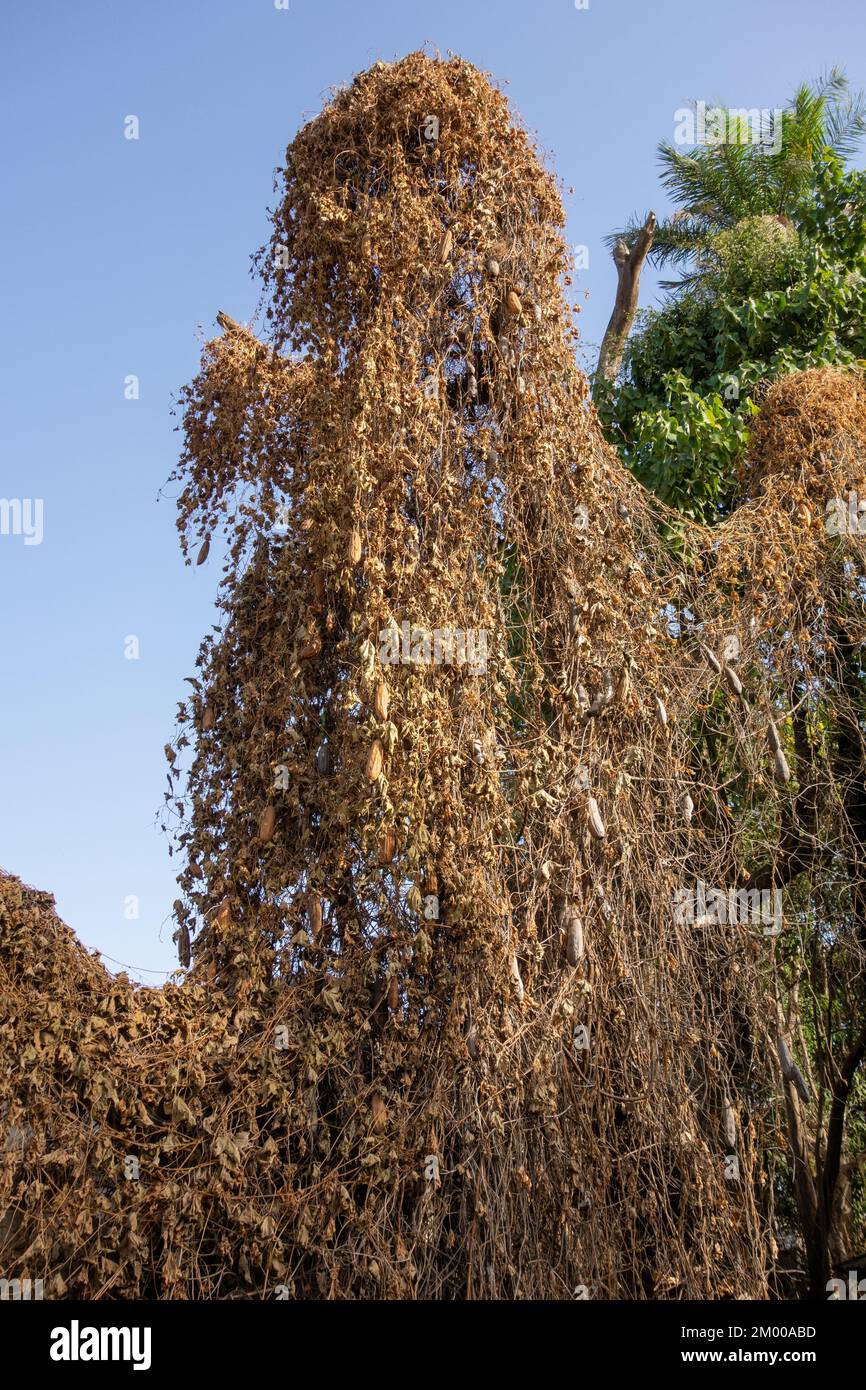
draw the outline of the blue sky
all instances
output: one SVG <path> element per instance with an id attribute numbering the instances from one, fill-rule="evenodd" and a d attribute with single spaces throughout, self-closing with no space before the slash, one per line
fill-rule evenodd
<path id="1" fill-rule="evenodd" d="M 5 207 L 0 244 L 7 335 L 0 384 L 0 498 L 43 499 L 43 542 L 27 546 L 22 535 L 0 535 L 3 628 L 0 737 L 0 866 L 57 896 L 58 909 L 84 942 L 153 984 L 177 965 L 168 915 L 176 892 L 168 845 L 154 823 L 165 785 L 164 747 L 201 637 L 212 621 L 218 564 L 191 571 L 180 562 L 170 490 L 159 496 L 180 447 L 170 410 L 173 392 L 195 373 L 202 329 L 211 337 L 218 307 L 243 320 L 257 303 L 248 258 L 264 239 L 274 171 L 298 126 L 320 109 L 329 89 L 379 58 L 390 60 L 424 44 L 458 53 L 497 77 L 565 186 L 569 241 L 589 247 L 589 267 L 576 282 L 590 293 L 581 321 L 587 342 L 598 342 L 610 311 L 615 277 L 602 238 L 634 211 L 663 210 L 654 155 L 657 140 L 674 136 L 674 112 L 692 99 L 771 108 L 782 105 L 799 81 L 841 63 L 855 87 L 866 86 L 866 7 L 861 0 L 727 0 L 726 4 L 590 0 L 586 11 L 567 0 L 524 2 L 290 0 L 287 12 L 268 0 L 154 0 L 141 4 L 45 1 L 6 7 L 2 22 L 2 128 Z M 139 117 L 140 139 L 124 139 L 126 116 Z M 139 377 L 140 399 L 125 400 L 124 380 Z M 139 659 L 124 658 L 129 636 L 139 639 Z M 643 303 L 653 300 L 654 279 L 645 274 Z"/>

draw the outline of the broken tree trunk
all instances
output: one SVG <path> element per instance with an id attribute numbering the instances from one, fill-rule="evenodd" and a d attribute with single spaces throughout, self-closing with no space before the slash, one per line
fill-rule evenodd
<path id="1" fill-rule="evenodd" d="M 626 341 L 637 309 L 641 269 L 652 245 L 656 222 L 655 214 L 650 212 L 631 249 L 622 238 L 614 246 L 613 257 L 619 275 L 614 308 L 601 345 L 594 383 L 594 395 L 597 393 L 602 382 L 614 382 L 620 369 Z"/>

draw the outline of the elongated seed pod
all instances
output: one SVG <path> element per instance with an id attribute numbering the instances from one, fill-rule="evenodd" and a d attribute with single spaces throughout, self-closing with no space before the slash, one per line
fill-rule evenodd
<path id="1" fill-rule="evenodd" d="M 690 794 L 687 791 L 682 798 L 682 809 L 684 818 L 687 824 L 691 824 L 694 810 L 694 803 Z"/>
<path id="2" fill-rule="evenodd" d="M 515 986 L 518 1002 L 523 1002 L 525 995 L 525 990 L 516 955 L 512 955 L 510 963 L 510 974 Z"/>
<path id="3" fill-rule="evenodd" d="M 472 1060 L 478 1060 L 479 1052 L 477 1037 L 477 1033 L 474 1024 L 470 1024 L 466 1036 L 467 1049 Z"/>
<path id="4" fill-rule="evenodd" d="M 367 757 L 365 772 L 368 781 L 373 782 L 377 781 L 381 774 L 383 769 L 383 748 L 380 739 L 375 739 L 372 744 Z"/>
<path id="5" fill-rule="evenodd" d="M 313 942 L 317 941 L 322 928 L 323 914 L 321 897 L 314 893 L 309 893 L 307 900 L 307 914 L 310 937 Z"/>
<path id="6" fill-rule="evenodd" d="M 585 949 L 584 932 L 582 920 L 576 912 L 569 912 L 567 919 L 566 946 L 566 954 L 569 965 L 573 967 L 577 966 L 583 958 Z"/>
<path id="7" fill-rule="evenodd" d="M 731 1148 L 735 1148 L 737 1137 L 737 1127 L 736 1116 L 734 1108 L 729 1097 L 724 1098 L 723 1111 L 724 1134 L 727 1143 Z"/>
<path id="8" fill-rule="evenodd" d="M 476 738 L 472 743 L 472 755 L 474 763 L 479 766 L 482 766 L 484 762 L 484 752 L 481 740 Z"/>
<path id="9" fill-rule="evenodd" d="M 183 968 L 189 968 L 191 960 L 191 954 L 190 935 L 186 924 L 179 926 L 176 936 L 177 941 L 179 962 Z"/>
<path id="10" fill-rule="evenodd" d="M 374 713 L 376 717 L 380 722 L 384 722 L 388 717 L 390 698 L 389 689 L 385 681 L 379 681 L 377 685 L 374 697 Z"/>
<path id="11" fill-rule="evenodd" d="M 351 565 L 357 565 L 361 559 L 362 553 L 362 540 L 360 532 L 355 528 L 351 532 L 348 548 L 348 560 Z"/>
<path id="12" fill-rule="evenodd" d="M 784 753 L 780 747 L 775 751 L 774 758 L 774 774 L 777 781 L 781 784 L 789 783 L 791 775 L 790 768 Z"/>
<path id="13" fill-rule="evenodd" d="M 208 535 L 205 539 L 198 553 L 196 563 L 199 566 L 204 564 L 208 557 L 210 546 L 210 538 Z"/>
<path id="14" fill-rule="evenodd" d="M 376 1093 L 372 1096 L 371 1111 L 371 1121 L 374 1132 L 381 1133 L 386 1129 L 388 1120 L 388 1114 L 386 1105 L 384 1100 L 380 1094 Z"/>
<path id="15" fill-rule="evenodd" d="M 202 731 L 206 732 L 211 730 L 214 726 L 215 720 L 215 713 L 213 707 L 209 705 L 205 708 L 202 720 Z"/>
<path id="16" fill-rule="evenodd" d="M 722 671 L 722 666 L 715 654 L 707 646 L 702 646 L 701 650 L 704 656 L 711 668 L 717 675 L 721 675 Z"/>
<path id="17" fill-rule="evenodd" d="M 587 816 L 589 828 L 596 839 L 601 840 L 605 838 L 606 832 L 604 823 L 601 817 L 598 805 L 594 797 L 587 798 Z"/>
<path id="18" fill-rule="evenodd" d="M 391 828 L 387 828 L 382 833 L 379 841 L 378 852 L 378 858 L 380 865 L 388 865 L 393 861 L 396 850 L 396 832 Z"/>
<path id="19" fill-rule="evenodd" d="M 450 259 L 453 245 L 453 237 L 450 227 L 446 232 L 442 242 L 440 253 L 440 261 L 444 264 Z"/>
<path id="20" fill-rule="evenodd" d="M 767 738 L 770 749 L 775 753 L 780 752 L 781 745 L 777 728 L 773 720 L 768 720 L 767 731 Z"/>
<path id="21" fill-rule="evenodd" d="M 663 702 L 659 696 L 655 694 L 654 699 L 656 717 L 659 724 L 662 729 L 666 729 L 668 724 L 668 716 L 666 708 Z"/>
<path id="22" fill-rule="evenodd" d="M 738 698 L 743 699 L 743 687 L 738 675 L 731 667 L 726 664 L 723 668 L 723 676 L 731 692 Z"/>
<path id="23" fill-rule="evenodd" d="M 269 842 L 273 835 L 276 822 L 276 815 L 275 806 L 268 804 L 261 813 L 258 826 L 258 838 L 263 843 Z"/>
<path id="24" fill-rule="evenodd" d="M 328 744 L 324 741 L 319 747 L 316 754 L 316 764 L 317 772 L 321 775 L 327 775 L 330 769 L 330 756 Z"/>
<path id="25" fill-rule="evenodd" d="M 399 1005 L 399 989 L 396 976 L 391 975 L 388 986 L 388 1007 L 392 1013 L 397 1012 Z"/>
<path id="26" fill-rule="evenodd" d="M 511 288 L 508 292 L 506 298 L 506 306 L 509 314 L 516 317 L 522 315 L 522 302 L 515 289 Z"/>

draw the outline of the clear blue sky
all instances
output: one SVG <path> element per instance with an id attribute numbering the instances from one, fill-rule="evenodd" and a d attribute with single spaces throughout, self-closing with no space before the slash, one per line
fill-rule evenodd
<path id="1" fill-rule="evenodd" d="M 582 319 L 586 338 L 598 341 L 611 308 L 614 275 L 602 238 L 631 212 L 663 208 L 653 156 L 658 139 L 673 137 L 674 112 L 694 97 L 745 107 L 780 107 L 798 83 L 839 62 L 856 86 L 866 86 L 866 4 L 859 0 L 725 0 L 725 4 L 594 0 L 581 12 L 571 0 L 424 0 L 291 0 L 287 13 L 268 0 L 149 0 L 145 3 L 40 0 L 6 7 L 2 20 L 2 126 L 5 211 L 0 233 L 6 339 L 0 386 L 0 497 L 44 499 L 43 543 L 0 534 L 2 609 L 0 865 L 56 895 L 60 912 L 88 946 L 136 967 L 168 972 L 177 966 L 168 916 L 176 891 L 167 842 L 154 825 L 166 780 L 163 752 L 200 638 L 212 620 L 217 564 L 190 572 L 179 560 L 171 497 L 156 500 L 178 454 L 170 397 L 196 370 L 201 325 L 212 335 L 217 308 L 246 319 L 257 301 L 247 259 L 264 239 L 274 171 L 297 127 L 321 108 L 329 88 L 380 58 L 390 60 L 426 43 L 469 59 L 501 80 L 567 189 L 568 240 L 589 246 L 590 264 L 578 283 L 592 292 Z M 124 140 L 124 117 L 140 119 L 140 140 Z M 140 399 L 123 398 L 128 373 L 140 377 Z M 140 660 L 124 659 L 124 640 L 139 638 Z M 125 919 L 125 901 L 140 899 L 140 918 Z M 653 295 L 653 277 L 645 277 L 644 303 Z"/>

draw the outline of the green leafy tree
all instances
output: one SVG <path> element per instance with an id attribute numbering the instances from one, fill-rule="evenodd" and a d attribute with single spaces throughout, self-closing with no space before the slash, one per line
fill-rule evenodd
<path id="1" fill-rule="evenodd" d="M 709 522 L 727 513 L 737 494 L 737 460 L 748 443 L 750 422 L 770 382 L 789 372 L 824 365 L 851 365 L 866 358 L 866 175 L 846 170 L 838 153 L 827 145 L 811 161 L 811 189 L 799 188 L 796 221 L 753 212 L 707 237 L 690 251 L 696 270 L 660 308 L 643 311 L 627 347 L 622 375 L 616 383 L 597 393 L 597 404 L 608 433 L 627 463 L 656 494 L 694 519 Z"/>

